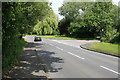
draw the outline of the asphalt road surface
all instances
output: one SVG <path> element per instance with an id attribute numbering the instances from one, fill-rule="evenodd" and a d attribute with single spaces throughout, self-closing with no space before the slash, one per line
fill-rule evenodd
<path id="1" fill-rule="evenodd" d="M 119 71 L 118 70 L 118 59 L 119 58 L 108 55 L 103 54 L 96 52 L 94 52 L 82 49 L 78 47 L 71 45 L 63 43 L 58 40 L 48 39 L 42 39 L 42 41 L 40 42 L 34 42 L 38 56 L 41 58 L 46 69 L 47 77 L 52 78 L 118 78 L 120 75 Z M 30 36 L 26 36 L 26 39 L 30 40 L 28 41 L 33 41 L 34 37 Z"/>

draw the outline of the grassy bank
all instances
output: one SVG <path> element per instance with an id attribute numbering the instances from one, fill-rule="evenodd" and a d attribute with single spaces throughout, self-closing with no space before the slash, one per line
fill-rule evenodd
<path id="1" fill-rule="evenodd" d="M 93 45 L 91 47 L 87 47 L 87 48 L 99 51 L 106 52 L 111 54 L 120 55 L 120 53 L 118 53 L 118 44 L 114 44 L 101 42 L 102 43 L 96 42 L 91 44 Z"/>
<path id="2" fill-rule="evenodd" d="M 6 46 L 5 43 L 2 44 L 4 48 L 3 47 L 2 55 L 3 53 L 2 58 L 2 67 L 3 71 L 9 70 L 18 60 L 17 60 L 21 54 L 26 43 L 27 42 L 23 40 L 25 39 L 15 39 L 17 40 L 9 41 L 9 44 L 11 44 Z"/>
<path id="3" fill-rule="evenodd" d="M 84 40 L 96 40 L 98 39 L 92 38 L 78 38 L 72 37 L 68 37 L 64 35 L 29 35 L 32 36 L 41 36 L 42 38 L 55 39 L 71 39 Z"/>

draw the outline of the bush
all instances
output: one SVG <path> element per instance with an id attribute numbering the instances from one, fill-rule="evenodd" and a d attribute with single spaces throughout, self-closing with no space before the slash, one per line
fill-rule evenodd
<path id="1" fill-rule="evenodd" d="M 117 31 L 117 29 L 115 29 L 110 26 L 109 26 L 107 30 L 106 28 L 106 31 L 103 37 L 101 37 L 101 41 L 106 42 L 113 42 L 113 43 L 117 41 L 119 34 Z"/>
<path id="2" fill-rule="evenodd" d="M 14 63 L 16 63 L 18 58 L 20 55 L 21 54 L 26 42 L 25 43 L 24 39 L 14 39 L 13 41 L 9 41 L 9 44 L 11 44 L 6 46 L 5 44 L 1 44 L 3 45 L 3 49 L 2 53 L 3 51 L 2 56 L 2 65 L 3 71 L 5 69 L 9 69 L 10 67 L 14 65 Z"/>
<path id="3" fill-rule="evenodd" d="M 120 43 L 120 34 L 116 36 L 109 42 L 112 43 Z"/>

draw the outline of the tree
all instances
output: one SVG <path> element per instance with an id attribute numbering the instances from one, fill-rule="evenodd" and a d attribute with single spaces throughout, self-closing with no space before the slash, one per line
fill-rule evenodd
<path id="1" fill-rule="evenodd" d="M 60 13 L 58 14 L 65 16 L 65 18 L 70 18 L 71 20 L 75 18 L 80 14 L 80 10 L 84 11 L 88 9 L 90 5 L 91 6 L 93 3 L 92 2 L 86 3 L 88 2 L 84 3 L 86 2 L 66 2 L 68 3 L 64 3 L 62 7 L 59 8 Z"/>
<path id="2" fill-rule="evenodd" d="M 114 39 L 114 37 L 118 36 L 119 24 L 117 23 L 118 21 L 117 16 L 116 12 L 117 14 L 117 6 L 113 5 L 112 2 L 102 2 L 96 1 L 98 2 L 91 3 L 87 4 L 89 3 L 64 3 L 62 7 L 60 8 L 59 9 L 61 15 L 65 16 L 65 18 L 60 21 L 59 24 L 60 33 L 63 34 L 67 33 L 67 35 L 77 37 L 93 37 L 100 36 L 101 38 L 101 40 L 109 42 Z M 81 12 L 78 11 L 81 10 Z M 91 6 L 88 6 L 89 5 Z"/>
<path id="3" fill-rule="evenodd" d="M 61 34 L 71 35 L 70 34 L 69 32 L 68 29 L 70 26 L 71 22 L 75 22 L 76 18 L 76 17 L 80 16 L 83 12 L 89 9 L 89 7 L 93 5 L 92 1 L 91 3 L 83 2 L 66 2 L 68 3 L 64 3 L 62 7 L 59 8 L 60 14 L 61 15 L 65 17 L 65 19 L 62 19 L 59 23 L 59 29 Z"/>
<path id="4" fill-rule="evenodd" d="M 2 45 L 3 43 L 2 47 L 3 51 L 2 55 L 3 59 L 2 57 L 3 64 L 2 67 L 5 68 L 7 68 L 11 66 L 17 61 L 17 59 L 21 53 L 22 50 L 24 45 L 24 40 L 19 38 L 21 37 L 20 35 L 27 33 L 31 33 L 31 32 L 33 29 L 38 20 L 40 21 L 47 13 L 49 11 L 50 7 L 47 2 L 42 2 L 38 3 L 30 2 L 29 3 L 25 2 L 21 3 L 22 2 L 3 2 L 2 5 Z M 38 27 L 40 26 L 36 26 L 36 30 Z M 40 31 L 39 33 L 41 33 Z"/>
<path id="5" fill-rule="evenodd" d="M 36 32 L 42 31 L 42 34 L 49 34 L 47 35 L 52 34 L 58 34 L 59 30 L 58 32 L 58 16 L 55 14 L 54 14 L 53 10 L 49 10 L 48 14 L 45 16 L 44 15 L 44 19 L 41 20 L 43 21 L 38 21 L 38 22 L 34 28 L 33 33 L 38 33 Z M 43 26 L 41 27 L 36 27 L 38 26 Z M 39 24 L 40 23 L 42 24 Z M 44 30 L 44 28 L 45 28 L 45 29 Z"/>
<path id="6" fill-rule="evenodd" d="M 24 3 L 18 3 L 19 5 L 16 10 L 17 11 L 17 15 L 18 17 L 17 18 L 18 24 L 16 25 L 20 26 L 19 32 L 22 34 L 25 33 L 32 32 L 33 29 L 35 24 L 36 24 L 38 20 L 41 21 L 39 20 L 43 20 L 42 19 L 48 12 L 48 11 L 50 8 L 47 2 L 43 2 L 35 3 L 31 2 L 27 3 L 28 2 Z"/>

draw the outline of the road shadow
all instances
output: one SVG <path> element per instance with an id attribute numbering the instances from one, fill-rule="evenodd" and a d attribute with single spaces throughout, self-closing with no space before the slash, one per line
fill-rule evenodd
<path id="1" fill-rule="evenodd" d="M 63 59 L 59 57 L 53 56 L 57 53 L 48 51 L 45 50 L 41 50 L 37 51 L 36 52 L 35 45 L 39 45 L 40 46 L 44 44 L 35 43 L 35 44 L 32 42 L 28 42 L 24 49 L 23 54 L 20 56 L 19 61 L 5 76 L 4 78 L 3 76 L 3 80 L 16 79 L 36 79 L 34 80 L 39 79 L 45 79 L 47 78 L 46 75 L 47 72 L 53 72 L 53 73 L 57 72 L 62 69 L 62 63 L 64 63 Z"/>
<path id="2" fill-rule="evenodd" d="M 34 42 L 36 48 L 41 48 L 44 44 L 41 42 Z"/>
<path id="3" fill-rule="evenodd" d="M 56 53 L 54 52 L 52 52 L 44 50 L 39 50 L 37 51 L 38 57 L 39 55 L 45 68 L 46 72 L 50 72 L 54 73 L 57 72 L 62 69 L 62 65 L 64 62 L 62 58 L 55 56 Z"/>
<path id="4" fill-rule="evenodd" d="M 36 54 L 36 49 L 35 51 L 34 46 L 35 48 L 34 43 L 30 42 L 29 44 L 28 42 L 24 49 L 23 53 L 20 57 L 19 59 L 19 63 L 14 66 L 8 73 L 6 76 L 5 74 L 6 78 L 5 76 L 3 80 L 9 78 L 15 79 L 16 78 L 21 80 L 23 78 L 29 79 L 30 78 L 46 78 L 46 75 L 43 69 L 43 65 L 42 67 L 40 60 L 39 62 L 39 58 Z"/>
<path id="5" fill-rule="evenodd" d="M 25 47 L 26 48 L 34 48 L 35 46 L 33 42 L 27 42 L 27 43 Z"/>

